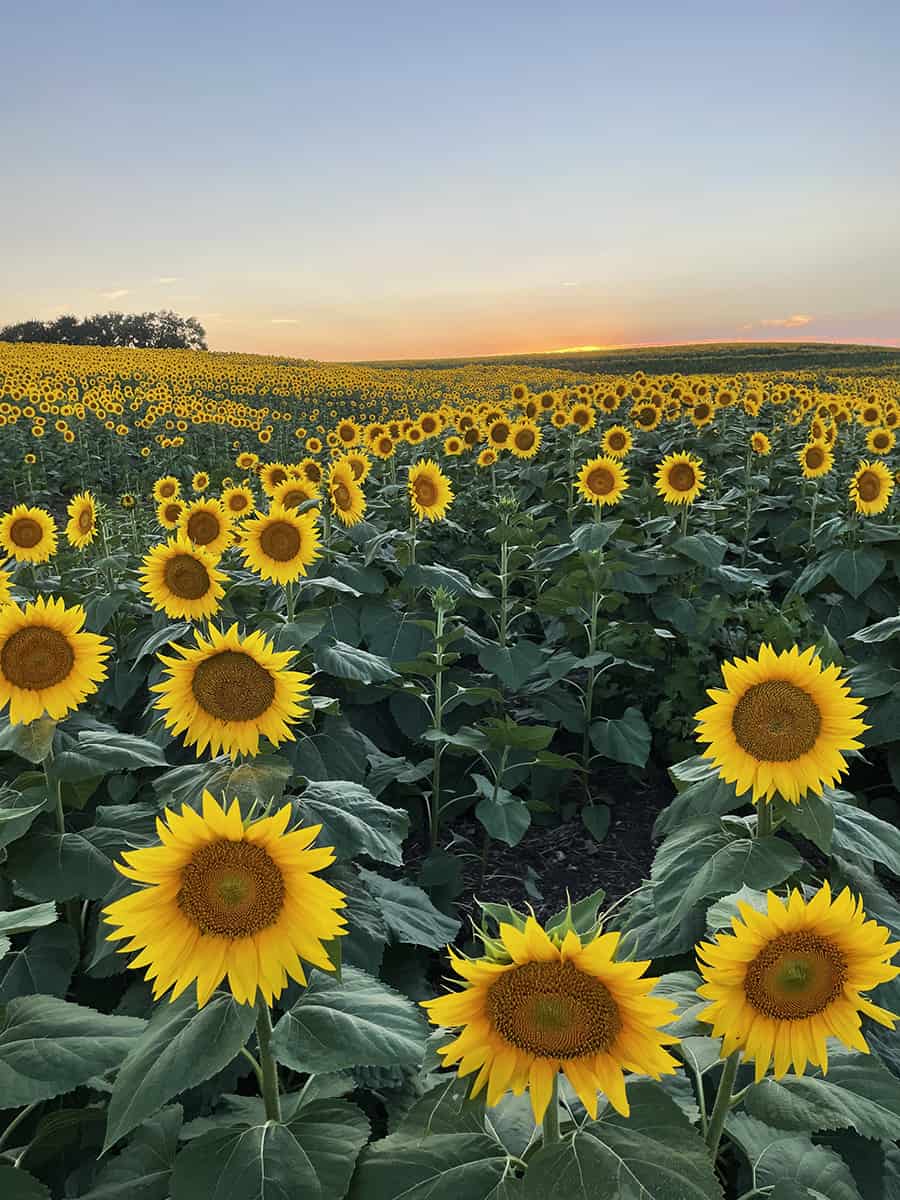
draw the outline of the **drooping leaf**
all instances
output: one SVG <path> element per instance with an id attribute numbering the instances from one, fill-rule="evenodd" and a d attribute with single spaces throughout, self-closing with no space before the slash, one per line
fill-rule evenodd
<path id="1" fill-rule="evenodd" d="M 418 945 L 437 950 L 442 949 L 455 937 L 459 929 L 460 920 L 448 916 L 436 909 L 425 892 L 417 886 L 388 879 L 365 869 L 360 869 L 358 873 L 361 881 L 377 901 L 392 940 L 403 944 Z"/>
<path id="2" fill-rule="evenodd" d="M 323 828 L 317 839 L 317 845 L 333 845 L 339 857 L 349 859 L 363 854 L 374 860 L 397 866 L 402 865 L 402 843 L 408 833 L 409 817 L 405 811 L 395 809 L 376 799 L 365 786 L 346 780 L 310 781 L 299 799 L 295 801 L 295 808 L 304 824 L 322 823 Z"/>
<path id="3" fill-rule="evenodd" d="M 350 1200 L 492 1200 L 498 1196 L 497 1187 L 507 1168 L 507 1155 L 495 1140 L 484 1135 L 473 1134 L 445 1134 L 424 1139 L 403 1134 L 395 1134 L 374 1143 L 363 1152 L 350 1192 Z"/>
<path id="4" fill-rule="evenodd" d="M 272 1121 L 246 1128 L 217 1130 L 190 1141 L 177 1157 L 172 1177 L 172 1200 L 278 1200 L 296 1200 L 301 1196 L 310 1200 L 322 1200 L 322 1192 L 310 1159 L 288 1126 Z"/>

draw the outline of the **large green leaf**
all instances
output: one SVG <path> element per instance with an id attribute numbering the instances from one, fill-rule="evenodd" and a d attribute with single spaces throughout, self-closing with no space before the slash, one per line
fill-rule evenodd
<path id="1" fill-rule="evenodd" d="M 53 779 L 70 782 L 101 776 L 116 771 L 166 766 L 165 756 L 159 746 L 148 739 L 116 731 L 86 730 L 79 733 L 74 743 L 56 755 L 48 770 Z"/>
<path id="2" fill-rule="evenodd" d="M 0 933 L 10 935 L 25 932 L 54 924 L 58 918 L 56 906 L 52 901 L 41 904 L 7 912 L 0 912 Z"/>
<path id="3" fill-rule="evenodd" d="M 404 571 L 404 583 L 412 588 L 426 588 L 432 590 L 443 587 L 454 595 L 476 600 L 493 600 L 492 594 L 481 586 L 473 583 L 469 577 L 457 569 L 440 565 L 423 565 L 413 564 Z"/>
<path id="4" fill-rule="evenodd" d="M 321 1200 L 322 1192 L 310 1159 L 288 1127 L 273 1121 L 248 1128 L 217 1130 L 190 1141 L 177 1157 L 172 1178 L 172 1200 L 299 1200 Z"/>
<path id="5" fill-rule="evenodd" d="M 507 1169 L 508 1159 L 502 1147 L 490 1137 L 474 1134 L 445 1134 L 423 1139 L 403 1134 L 395 1134 L 374 1143 L 363 1153 L 350 1192 L 351 1200 L 495 1200 L 499 1183 Z"/>
<path id="6" fill-rule="evenodd" d="M 495 787 L 494 783 L 481 774 L 473 773 L 471 777 L 481 798 L 475 810 L 476 816 L 491 837 L 513 847 L 519 843 L 531 825 L 531 814 L 525 802 L 504 787 Z"/>
<path id="7" fill-rule="evenodd" d="M 387 659 L 349 645 L 336 639 L 329 645 L 320 645 L 315 652 L 316 665 L 321 670 L 337 678 L 351 680 L 366 684 L 381 683 L 398 677 Z"/>
<path id="8" fill-rule="evenodd" d="M 175 1002 L 158 1005 L 142 1035 L 132 1043 L 129 1054 L 120 1067 L 109 1102 L 106 1147 L 111 1145 L 151 1116 L 178 1094 L 210 1078 L 229 1064 L 241 1050 L 255 1025 L 255 1008 L 237 1004 L 229 993 L 217 992 L 203 1008 L 198 1010 L 192 988 Z"/>
<path id="9" fill-rule="evenodd" d="M 726 1129 L 731 1138 L 740 1146 L 750 1163 L 754 1188 L 764 1189 L 764 1194 L 774 1188 L 780 1200 L 793 1200 L 806 1196 L 806 1188 L 819 1200 L 862 1200 L 849 1169 L 839 1155 L 824 1146 L 816 1145 L 805 1136 L 784 1133 L 746 1114 L 738 1113 L 728 1117 Z"/>
<path id="10" fill-rule="evenodd" d="M 630 1118 L 624 1118 L 610 1110 L 601 1120 L 588 1122 L 570 1138 L 537 1152 L 529 1161 L 524 1190 L 526 1200 L 545 1200 L 549 1196 L 564 1196 L 568 1200 L 657 1200 L 664 1196 L 677 1200 L 720 1200 L 722 1193 L 704 1144 L 676 1103 L 657 1085 L 645 1081 L 629 1084 Z"/>
<path id="11" fill-rule="evenodd" d="M 652 735 L 641 712 L 637 708 L 628 707 L 620 718 L 612 719 L 601 719 L 593 723 L 590 728 L 590 741 L 599 754 L 616 761 L 641 767 L 645 766 L 651 749 Z"/>
<path id="12" fill-rule="evenodd" d="M 93 1188 L 81 1196 L 79 1200 L 168 1200 L 171 1173 L 178 1145 L 178 1139 L 182 1124 L 182 1111 L 180 1105 L 172 1105 L 158 1113 L 155 1117 L 144 1121 L 130 1142 L 122 1152 L 110 1160 L 100 1172 Z"/>
<path id="13" fill-rule="evenodd" d="M 900 1081 L 873 1056 L 864 1056 L 843 1051 L 830 1054 L 827 1078 L 818 1073 L 800 1076 L 789 1074 L 779 1081 L 769 1077 L 749 1089 L 745 1098 L 746 1109 L 753 1116 L 781 1129 L 807 1132 L 851 1127 L 865 1137 L 884 1140 L 900 1140 Z"/>
<path id="14" fill-rule="evenodd" d="M 108 1015 L 52 997 L 33 995 L 10 1001 L 0 1026 L 0 1093 L 5 1107 L 19 1107 L 58 1096 L 119 1065 L 147 1023 L 137 1018 Z"/>
<path id="15" fill-rule="evenodd" d="M 37 994 L 64 997 L 79 959 L 79 942 L 76 933 L 69 925 L 56 924 L 51 927 L 38 929 L 20 949 L 9 954 L 0 965 L 0 1005 L 13 999 Z"/>
<path id="16" fill-rule="evenodd" d="M 4 1200 L 50 1200 L 50 1191 L 47 1186 L 24 1169 L 0 1163 L 0 1194 Z"/>
<path id="17" fill-rule="evenodd" d="M 295 806 L 304 824 L 321 823 L 323 828 L 317 839 L 318 845 L 332 845 L 339 857 L 349 859 L 363 853 L 374 860 L 402 866 L 402 843 L 408 832 L 410 818 L 406 812 L 388 806 L 376 799 L 366 787 L 354 782 L 342 780 L 310 781 Z"/>
<path id="18" fill-rule="evenodd" d="M 341 1200 L 346 1195 L 359 1153 L 369 1139 L 369 1122 L 355 1105 L 343 1100 L 317 1100 L 303 1108 L 298 1115 L 289 1122 L 289 1129 L 311 1163 L 320 1187 L 322 1200 Z"/>
<path id="19" fill-rule="evenodd" d="M 851 640 L 857 640 L 864 643 L 874 643 L 884 641 L 900 635 L 900 616 L 890 616 L 870 626 L 865 627 L 850 635 Z"/>
<path id="20" fill-rule="evenodd" d="M 434 906 L 426 893 L 417 886 L 388 879 L 368 870 L 359 869 L 359 878 L 369 892 L 375 897 L 392 940 L 404 944 L 424 946 L 436 950 L 442 949 L 456 936 L 460 923 L 457 918 L 448 917 Z"/>
<path id="21" fill-rule="evenodd" d="M 34 764 L 42 763 L 51 749 L 57 725 L 56 721 L 46 715 L 31 722 L 12 724 L 5 719 L 0 720 L 0 753 L 12 753 Z"/>
<path id="22" fill-rule="evenodd" d="M 9 852 L 8 868 L 23 890 L 32 898 L 60 901 L 75 898 L 97 899 L 105 895 L 118 877 L 108 857 L 92 840 L 94 831 L 58 833 L 46 829 L 29 834 L 15 843 Z"/>
<path id="23" fill-rule="evenodd" d="M 830 568 L 831 576 L 855 599 L 860 598 L 882 573 L 886 564 L 885 555 L 876 549 L 869 547 L 845 548 L 838 553 Z"/>
<path id="24" fill-rule="evenodd" d="M 834 813 L 833 851 L 840 855 L 858 855 L 880 863 L 896 876 L 900 876 L 900 829 L 879 818 L 870 812 L 841 801 L 833 794 L 829 797 Z"/>
<path id="25" fill-rule="evenodd" d="M 23 793 L 4 788 L 0 784 L 0 850 L 22 837 L 27 832 L 38 815 L 47 805 L 47 798 L 42 786 L 39 784 Z"/>
<path id="26" fill-rule="evenodd" d="M 426 1034 L 424 1019 L 410 1001 L 368 974 L 354 967 L 344 966 L 341 982 L 325 974 L 315 974 L 298 1001 L 276 1024 L 271 1047 L 278 1060 L 294 1070 L 309 1073 L 330 1072 L 356 1066 L 389 1066 L 418 1065 L 422 1059 Z"/>
<path id="27" fill-rule="evenodd" d="M 521 690 L 530 676 L 542 663 L 545 657 L 544 650 L 533 642 L 521 641 L 511 646 L 488 644 L 480 649 L 478 655 L 479 661 L 484 669 L 499 679 L 505 687 L 512 691 Z"/>

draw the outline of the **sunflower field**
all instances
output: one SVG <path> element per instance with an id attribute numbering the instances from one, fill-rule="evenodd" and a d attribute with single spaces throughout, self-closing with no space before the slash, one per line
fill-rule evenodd
<path id="1" fill-rule="evenodd" d="M 573 363 L 335 365 L 243 355 L 0 344 L 0 1197 L 4 1200 L 546 1200 L 898 1200 L 900 1191 L 900 655 L 900 363 L 744 372 L 582 371 Z"/>

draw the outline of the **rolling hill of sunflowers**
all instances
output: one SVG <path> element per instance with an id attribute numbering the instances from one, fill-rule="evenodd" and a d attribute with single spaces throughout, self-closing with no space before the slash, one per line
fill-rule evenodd
<path id="1" fill-rule="evenodd" d="M 0 1195 L 5 1200 L 306 1200 L 759 1200 L 895 1200 L 900 1194 L 900 967 L 892 965 L 900 936 L 900 529 L 897 518 L 900 369 L 580 376 L 570 365 L 343 366 L 235 355 L 0 345 Z M 609 839 L 649 803 L 657 813 L 647 875 L 607 898 L 584 852 L 584 887 L 554 914 L 533 868 L 520 870 L 521 904 L 494 887 L 491 864 L 549 828 L 575 849 Z"/>

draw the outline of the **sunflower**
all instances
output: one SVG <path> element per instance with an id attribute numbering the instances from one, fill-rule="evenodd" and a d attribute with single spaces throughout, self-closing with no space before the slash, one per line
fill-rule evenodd
<path id="1" fill-rule="evenodd" d="M 319 501 L 321 497 L 317 487 L 303 479 L 296 479 L 292 478 L 276 488 L 272 501 L 288 509 L 295 509 L 311 500 Z"/>
<path id="2" fill-rule="evenodd" d="M 885 510 L 894 487 L 894 480 L 892 474 L 884 464 L 877 461 L 871 462 L 861 461 L 850 482 L 849 494 L 857 512 L 864 515 L 877 515 Z"/>
<path id="3" fill-rule="evenodd" d="M 273 501 L 268 512 L 244 524 L 241 550 L 248 566 L 264 579 L 283 584 L 291 582 L 307 574 L 307 567 L 319 557 L 320 540 L 317 525 L 317 511 L 313 510 L 301 515 L 296 514 L 293 510 Z"/>
<path id="4" fill-rule="evenodd" d="M 859 414 L 859 420 L 862 425 L 868 427 L 873 427 L 879 425 L 882 420 L 882 413 L 880 405 L 874 403 L 865 405 Z"/>
<path id="5" fill-rule="evenodd" d="M 622 425 L 614 425 L 606 430 L 601 440 L 601 448 L 606 456 L 618 459 L 625 459 L 632 448 L 634 439 L 630 431 Z"/>
<path id="6" fill-rule="evenodd" d="M 768 456 L 771 451 L 771 445 L 770 440 L 766 434 L 760 431 L 754 431 L 750 438 L 750 446 L 755 453 L 760 456 Z"/>
<path id="7" fill-rule="evenodd" d="M 78 549 L 83 549 L 93 541 L 97 534 L 96 517 L 96 506 L 94 498 L 89 492 L 85 491 L 73 497 L 67 508 L 69 518 L 65 531 L 67 539 L 72 546 Z"/>
<path id="8" fill-rule="evenodd" d="M 596 457 L 585 462 L 579 471 L 576 482 L 577 492 L 588 502 L 598 506 L 612 505 L 618 502 L 629 485 L 627 472 L 617 459 L 608 457 Z"/>
<path id="9" fill-rule="evenodd" d="M 199 471 L 192 476 L 192 490 L 196 493 L 203 493 L 209 486 L 210 478 L 207 472 Z"/>
<path id="10" fill-rule="evenodd" d="M 584 403 L 574 404 L 569 413 L 569 421 L 576 427 L 578 434 L 583 434 L 593 429 L 596 423 L 596 412 L 592 405 Z"/>
<path id="11" fill-rule="evenodd" d="M 168 500 L 176 499 L 180 494 L 181 485 L 176 477 L 170 475 L 159 478 L 154 484 L 152 494 L 154 500 L 158 503 Z"/>
<path id="12" fill-rule="evenodd" d="M 11 585 L 12 581 L 11 576 L 8 572 L 0 568 L 0 607 L 12 601 L 12 596 Z"/>
<path id="13" fill-rule="evenodd" d="M 375 437 L 371 443 L 371 450 L 380 460 L 387 460 L 393 455 L 395 447 L 395 441 L 389 434 L 384 433 Z"/>
<path id="14" fill-rule="evenodd" d="M 56 527 L 52 516 L 42 508 L 18 504 L 0 519 L 0 548 L 8 555 L 19 561 L 42 563 L 48 561 L 57 549 Z"/>
<path id="15" fill-rule="evenodd" d="M 512 429 L 512 425 L 510 421 L 505 418 L 498 418 L 490 423 L 487 428 L 487 440 L 492 448 L 497 449 L 502 449 L 507 448 Z"/>
<path id="16" fill-rule="evenodd" d="M 323 468 L 314 458 L 306 457 L 297 465 L 297 469 L 303 479 L 316 486 L 323 482 L 324 475 Z"/>
<path id="17" fill-rule="evenodd" d="M 169 501 L 160 503 L 157 507 L 156 513 L 158 522 L 165 530 L 176 530 L 184 512 L 184 505 L 179 499 Z"/>
<path id="18" fill-rule="evenodd" d="M 681 452 L 668 455 L 659 466 L 656 473 L 656 489 L 666 502 L 672 504 L 688 505 L 694 502 L 704 487 L 705 474 L 700 460 L 687 453 Z"/>
<path id="19" fill-rule="evenodd" d="M 254 470 L 259 462 L 259 456 L 253 452 L 245 452 L 239 453 L 235 460 L 235 465 L 243 471 Z"/>
<path id="20" fill-rule="evenodd" d="M 304 986 L 306 981 L 301 959 L 329 972 L 335 968 L 322 944 L 345 933 L 344 894 L 314 874 L 334 862 L 333 847 L 309 848 L 322 828 L 319 824 L 286 832 L 292 808 L 286 804 L 273 815 L 244 824 L 237 799 L 227 810 L 205 791 L 202 798 L 202 816 L 186 804 L 179 815 L 167 808 L 156 826 L 162 845 L 124 852 L 125 864 L 115 863 L 119 873 L 146 886 L 104 907 L 104 918 L 115 931 L 107 934 L 109 941 L 128 940 L 119 953 L 141 952 L 128 966 L 146 969 L 145 979 L 152 980 L 154 1001 L 171 989 L 171 1002 L 196 980 L 197 1004 L 202 1008 L 225 977 L 237 1003 L 254 1005 L 258 991 L 266 1003 L 272 1003 L 287 984 L 288 976 Z"/>
<path id="21" fill-rule="evenodd" d="M 877 427 L 870 430 L 866 439 L 866 444 L 869 451 L 879 455 L 886 455 L 893 449 L 895 442 L 895 435 L 889 428 Z"/>
<path id="22" fill-rule="evenodd" d="M 656 429 L 662 420 L 662 411 L 658 406 L 652 403 L 644 403 L 635 406 L 630 413 L 630 418 L 634 424 L 644 431 L 648 432 Z"/>
<path id="23" fill-rule="evenodd" d="M 535 457 L 540 447 L 542 437 L 540 428 L 530 420 L 523 420 L 513 425 L 508 445 L 509 450 L 515 457 L 528 460 Z"/>
<path id="24" fill-rule="evenodd" d="M 492 448 L 486 448 L 479 453 L 477 460 L 477 464 L 480 468 L 484 468 L 492 466 L 497 462 L 497 454 Z"/>
<path id="25" fill-rule="evenodd" d="M 823 442 L 815 441 L 806 444 L 798 454 L 798 458 L 804 479 L 812 479 L 825 475 L 831 470 L 833 463 L 833 455 L 830 449 Z"/>
<path id="26" fill-rule="evenodd" d="M 836 665 L 824 668 L 813 647 L 801 653 L 796 646 L 777 655 L 769 644 L 762 645 L 758 659 L 735 660 L 722 666 L 726 689 L 709 689 L 708 694 L 714 703 L 695 714 L 698 741 L 709 744 L 702 756 L 712 760 L 724 781 L 735 784 L 739 795 L 751 788 L 754 803 L 762 796 L 768 799 L 777 792 L 784 799 L 797 804 L 810 788 L 821 796 L 824 784 L 833 786 L 848 769 L 842 752 L 862 748 L 857 738 L 868 727 L 858 718 L 866 707 L 852 696 Z"/>
<path id="27" fill-rule="evenodd" d="M 526 401 L 528 397 L 528 386 L 522 383 L 517 383 L 512 386 L 511 391 L 511 398 L 514 403 L 522 403 Z"/>
<path id="28" fill-rule="evenodd" d="M 367 453 L 361 450 L 351 450 L 344 455 L 343 461 L 347 463 L 351 469 L 353 477 L 358 483 L 362 484 L 368 476 L 371 470 L 372 462 Z"/>
<path id="29" fill-rule="evenodd" d="M 795 888 L 786 903 L 769 891 L 767 914 L 738 901 L 740 916 L 732 918 L 732 933 L 717 933 L 715 941 L 697 946 L 699 965 L 705 981 L 697 993 L 712 1003 L 698 1017 L 713 1027 L 713 1036 L 723 1036 L 723 1057 L 738 1050 L 755 1063 L 756 1083 L 762 1079 L 774 1057 L 774 1078 L 781 1079 L 793 1064 L 794 1073 L 802 1074 L 808 1061 L 828 1072 L 827 1037 L 837 1037 L 847 1048 L 870 1052 L 861 1032 L 861 1014 L 893 1030 L 897 1018 L 860 994 L 900 974 L 900 967 L 890 965 L 900 945 L 889 941 L 891 931 L 865 916 L 860 898 L 854 898 L 847 887 L 834 900 L 827 881 L 808 903 Z"/>
<path id="30" fill-rule="evenodd" d="M 572 930 L 560 941 L 551 938 L 532 916 L 521 929 L 506 923 L 500 924 L 498 949 L 503 958 L 468 959 L 449 950 L 453 968 L 466 983 L 461 991 L 421 1002 L 434 1025 L 463 1027 L 461 1034 L 439 1049 L 445 1067 L 457 1064 L 461 1077 L 478 1071 L 472 1089 L 473 1098 L 487 1085 L 487 1105 L 495 1106 L 508 1089 L 520 1095 L 528 1088 L 535 1122 L 543 1120 L 557 1073 L 562 1070 L 593 1119 L 597 1116 L 597 1091 L 603 1092 L 615 1109 L 627 1117 L 629 1111 L 623 1069 L 655 1077 L 673 1073 L 678 1063 L 663 1047 L 679 1040 L 661 1033 L 659 1027 L 674 1019 L 675 1002 L 649 995 L 657 979 L 642 977 L 649 963 L 615 962 L 619 933 L 599 934 L 586 943 Z"/>
<path id="31" fill-rule="evenodd" d="M 366 502 L 363 490 L 353 477 L 351 471 L 338 469 L 331 472 L 329 482 L 329 491 L 332 511 L 345 526 L 355 525 L 362 520 L 366 509 Z"/>
<path id="32" fill-rule="evenodd" d="M 106 676 L 105 661 L 112 647 L 98 634 L 82 631 L 86 613 L 80 605 L 68 609 L 62 600 L 39 598 L 22 609 L 13 602 L 4 605 L 0 611 L 0 712 L 9 704 L 9 720 L 11 724 L 28 723 L 46 714 L 56 721 L 78 707 Z"/>
<path id="33" fill-rule="evenodd" d="M 275 745 L 294 738 L 287 724 L 307 713 L 302 701 L 309 689 L 307 674 L 286 669 L 294 652 L 276 652 L 259 630 L 241 639 L 235 623 L 224 633 L 210 626 L 208 639 L 195 632 L 195 648 L 174 647 L 182 658 L 159 656 L 170 677 L 150 689 L 161 694 L 155 705 L 164 714 L 164 723 L 176 734 L 186 730 L 185 745 L 195 745 L 198 757 L 209 746 L 211 753 L 257 755 L 261 736 Z"/>
<path id="34" fill-rule="evenodd" d="M 288 467 L 284 463 L 275 462 L 266 464 L 260 468 L 259 479 L 264 491 L 271 497 L 276 487 L 286 481 L 290 476 Z"/>
<path id="35" fill-rule="evenodd" d="M 443 447 L 444 453 L 448 456 L 458 456 L 462 454 L 464 447 L 464 442 L 458 435 L 450 435 L 444 440 Z"/>
<path id="36" fill-rule="evenodd" d="M 127 492 L 120 495 L 119 500 L 120 507 L 126 510 L 134 509 L 136 502 L 135 496 L 131 493 Z"/>
<path id="37" fill-rule="evenodd" d="M 432 460 L 420 460 L 409 467 L 408 486 L 411 507 L 418 518 L 434 521 L 443 519 L 454 499 L 449 480 L 441 471 L 437 463 Z"/>
<path id="38" fill-rule="evenodd" d="M 227 577 L 217 569 L 215 557 L 195 546 L 180 534 L 177 538 L 153 547 L 143 559 L 140 575 L 141 587 L 154 607 L 174 619 L 207 619 L 218 611 L 224 592 L 222 585 Z"/>
<path id="39" fill-rule="evenodd" d="M 350 419 L 344 419 L 338 425 L 336 431 L 338 444 L 347 448 L 354 446 L 360 441 L 360 430 L 354 421 Z"/>
<path id="40" fill-rule="evenodd" d="M 703 400 L 698 400 L 693 406 L 690 411 L 690 418 L 693 425 L 699 429 L 711 423 L 714 417 L 714 410 L 712 405 L 709 401 Z"/>
<path id="41" fill-rule="evenodd" d="M 229 544 L 229 537 L 231 520 L 220 503 L 213 499 L 196 501 L 185 507 L 180 519 L 179 530 L 189 540 L 217 558 Z"/>

